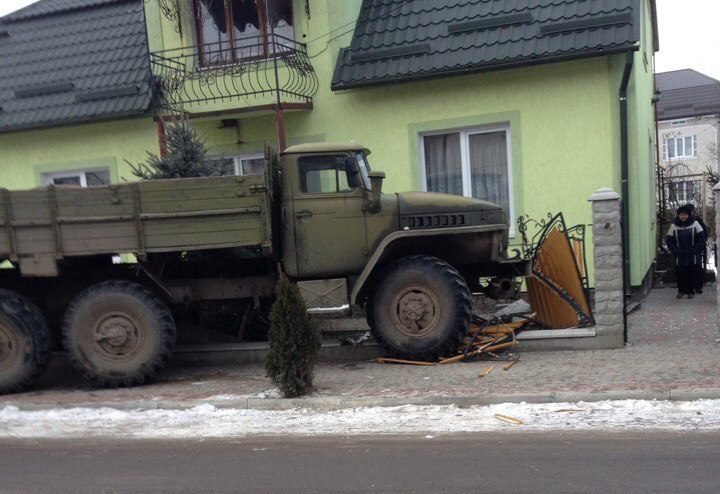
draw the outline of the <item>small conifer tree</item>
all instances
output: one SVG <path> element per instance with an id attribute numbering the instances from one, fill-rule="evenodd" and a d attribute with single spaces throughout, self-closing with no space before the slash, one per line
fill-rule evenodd
<path id="1" fill-rule="evenodd" d="M 271 309 L 270 320 L 271 326 L 268 337 L 269 341 L 269 350 L 266 363 L 266 370 L 268 375 L 283 393 L 286 398 L 298 397 L 314 391 L 313 380 L 314 367 L 321 345 L 318 323 L 312 315 L 308 314 L 306 305 L 296 284 L 289 281 L 285 276 L 281 275 L 276 292 L 277 297 Z"/>
<path id="2" fill-rule="evenodd" d="M 231 174 L 232 170 L 224 169 L 222 160 L 206 160 L 206 152 L 204 143 L 193 129 L 185 121 L 168 127 L 166 138 L 167 153 L 161 157 L 149 152 L 147 162 L 136 165 L 130 164 L 134 175 L 143 180 L 202 177 Z"/>

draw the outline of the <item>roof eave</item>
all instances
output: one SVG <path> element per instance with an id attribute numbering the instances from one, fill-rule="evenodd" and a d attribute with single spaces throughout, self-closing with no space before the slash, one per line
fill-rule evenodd
<path id="1" fill-rule="evenodd" d="M 0 128 L 0 135 L 6 135 L 26 132 L 48 130 L 73 126 L 94 124 L 99 123 L 106 123 L 114 121 L 138 118 L 149 118 L 153 116 L 153 112 L 149 108 L 142 111 L 135 111 L 137 110 L 116 113 L 112 115 L 78 118 L 74 118 L 61 120 L 51 123 L 46 122 L 5 128 Z"/>
<path id="2" fill-rule="evenodd" d="M 667 122 L 675 120 L 688 118 L 711 117 L 716 116 L 720 117 L 720 110 L 717 112 L 709 112 L 711 113 L 703 112 L 699 112 L 683 113 L 676 115 L 669 116 L 658 113 L 658 122 Z"/>
<path id="3" fill-rule="evenodd" d="M 547 57 L 540 57 L 528 60 L 522 60 L 499 64 L 492 64 L 470 67 L 448 69 L 443 71 L 399 77 L 387 78 L 372 81 L 344 83 L 331 82 L 331 90 L 336 91 L 399 83 L 412 82 L 441 78 L 475 74 L 499 70 L 518 68 L 598 57 L 639 50 L 639 45 L 636 41 L 631 44 L 623 45 L 610 49 L 590 50 L 583 52 Z"/>

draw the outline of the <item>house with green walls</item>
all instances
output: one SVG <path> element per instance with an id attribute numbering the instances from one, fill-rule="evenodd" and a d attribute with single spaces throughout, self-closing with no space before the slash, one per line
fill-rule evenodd
<path id="1" fill-rule="evenodd" d="M 624 196 L 628 283 L 638 287 L 648 280 L 655 254 L 655 195 L 654 54 L 658 49 L 655 0 L 283 0 L 41 0 L 0 20 L 0 186 L 19 189 L 50 183 L 80 186 L 134 179 L 129 164 L 144 161 L 147 152 L 162 153 L 165 128 L 181 118 L 188 120 L 205 141 L 210 159 L 223 160 L 230 173 L 261 173 L 267 146 L 279 148 L 310 141 L 359 141 L 372 150 L 371 167 L 386 172 L 385 191 L 428 190 L 489 199 L 503 206 L 511 219 L 511 242 L 519 243 L 517 216 L 544 217 L 549 212 L 563 212 L 569 225 L 591 223 L 588 196 L 601 187 L 610 186 Z"/>

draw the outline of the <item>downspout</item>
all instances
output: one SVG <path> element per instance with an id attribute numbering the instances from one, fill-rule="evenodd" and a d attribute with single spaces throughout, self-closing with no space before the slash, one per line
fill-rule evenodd
<path id="1" fill-rule="evenodd" d="M 627 296 L 630 290 L 630 247 L 629 234 L 630 230 L 629 215 L 629 161 L 628 138 L 628 113 L 627 92 L 634 59 L 634 52 L 628 51 L 626 54 L 626 60 L 619 93 L 620 99 L 620 120 L 621 142 L 621 177 L 623 255 L 623 335 L 624 343 L 627 343 Z"/>
<path id="2" fill-rule="evenodd" d="M 156 125 L 158 137 L 158 141 L 160 152 L 161 159 L 167 155 L 167 139 L 165 126 L 162 117 L 156 117 Z"/>

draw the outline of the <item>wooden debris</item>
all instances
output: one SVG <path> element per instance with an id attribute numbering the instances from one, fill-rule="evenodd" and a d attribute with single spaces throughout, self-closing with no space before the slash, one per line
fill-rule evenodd
<path id="1" fill-rule="evenodd" d="M 500 414 L 495 414 L 494 417 L 499 420 L 509 423 L 517 425 L 519 425 L 523 424 L 523 421 L 519 419 L 512 417 Z"/>
<path id="2" fill-rule="evenodd" d="M 580 412 L 584 411 L 584 409 L 570 408 L 565 408 L 561 409 L 551 410 L 550 413 L 567 413 Z"/>
<path id="3" fill-rule="evenodd" d="M 489 352 L 491 352 L 512 346 L 513 346 L 517 343 L 513 341 L 510 342 L 502 343 L 490 346 L 484 348 L 484 351 Z"/>
<path id="4" fill-rule="evenodd" d="M 464 359 L 464 358 L 481 354 L 481 353 L 495 341 L 487 343 L 483 346 L 479 347 L 478 349 L 473 351 L 466 354 L 462 354 L 452 357 L 440 360 L 439 364 L 448 364 L 458 362 Z"/>
<path id="5" fill-rule="evenodd" d="M 497 341 L 495 338 L 483 338 L 482 340 L 472 343 L 472 346 L 481 346 L 487 343 L 491 343 Z"/>
<path id="6" fill-rule="evenodd" d="M 433 362 L 415 361 L 391 358 L 382 357 L 377 359 L 377 363 L 390 363 L 410 365 L 431 366 L 437 365 Z"/>
<path id="7" fill-rule="evenodd" d="M 517 330 L 520 329 L 528 323 L 527 319 L 522 321 L 513 322 L 509 323 L 505 323 L 498 325 L 485 327 L 484 329 L 479 327 L 475 325 L 471 325 L 470 334 L 481 332 L 481 334 L 486 335 L 500 334 L 511 335 Z"/>
<path id="8" fill-rule="evenodd" d="M 516 359 L 509 362 L 509 363 L 503 366 L 503 370 L 507 371 L 508 370 L 516 363 L 518 359 Z"/>
<path id="9" fill-rule="evenodd" d="M 488 375 L 494 368 L 496 366 L 492 365 L 491 365 L 482 370 L 478 376 L 479 377 L 484 377 Z"/>

